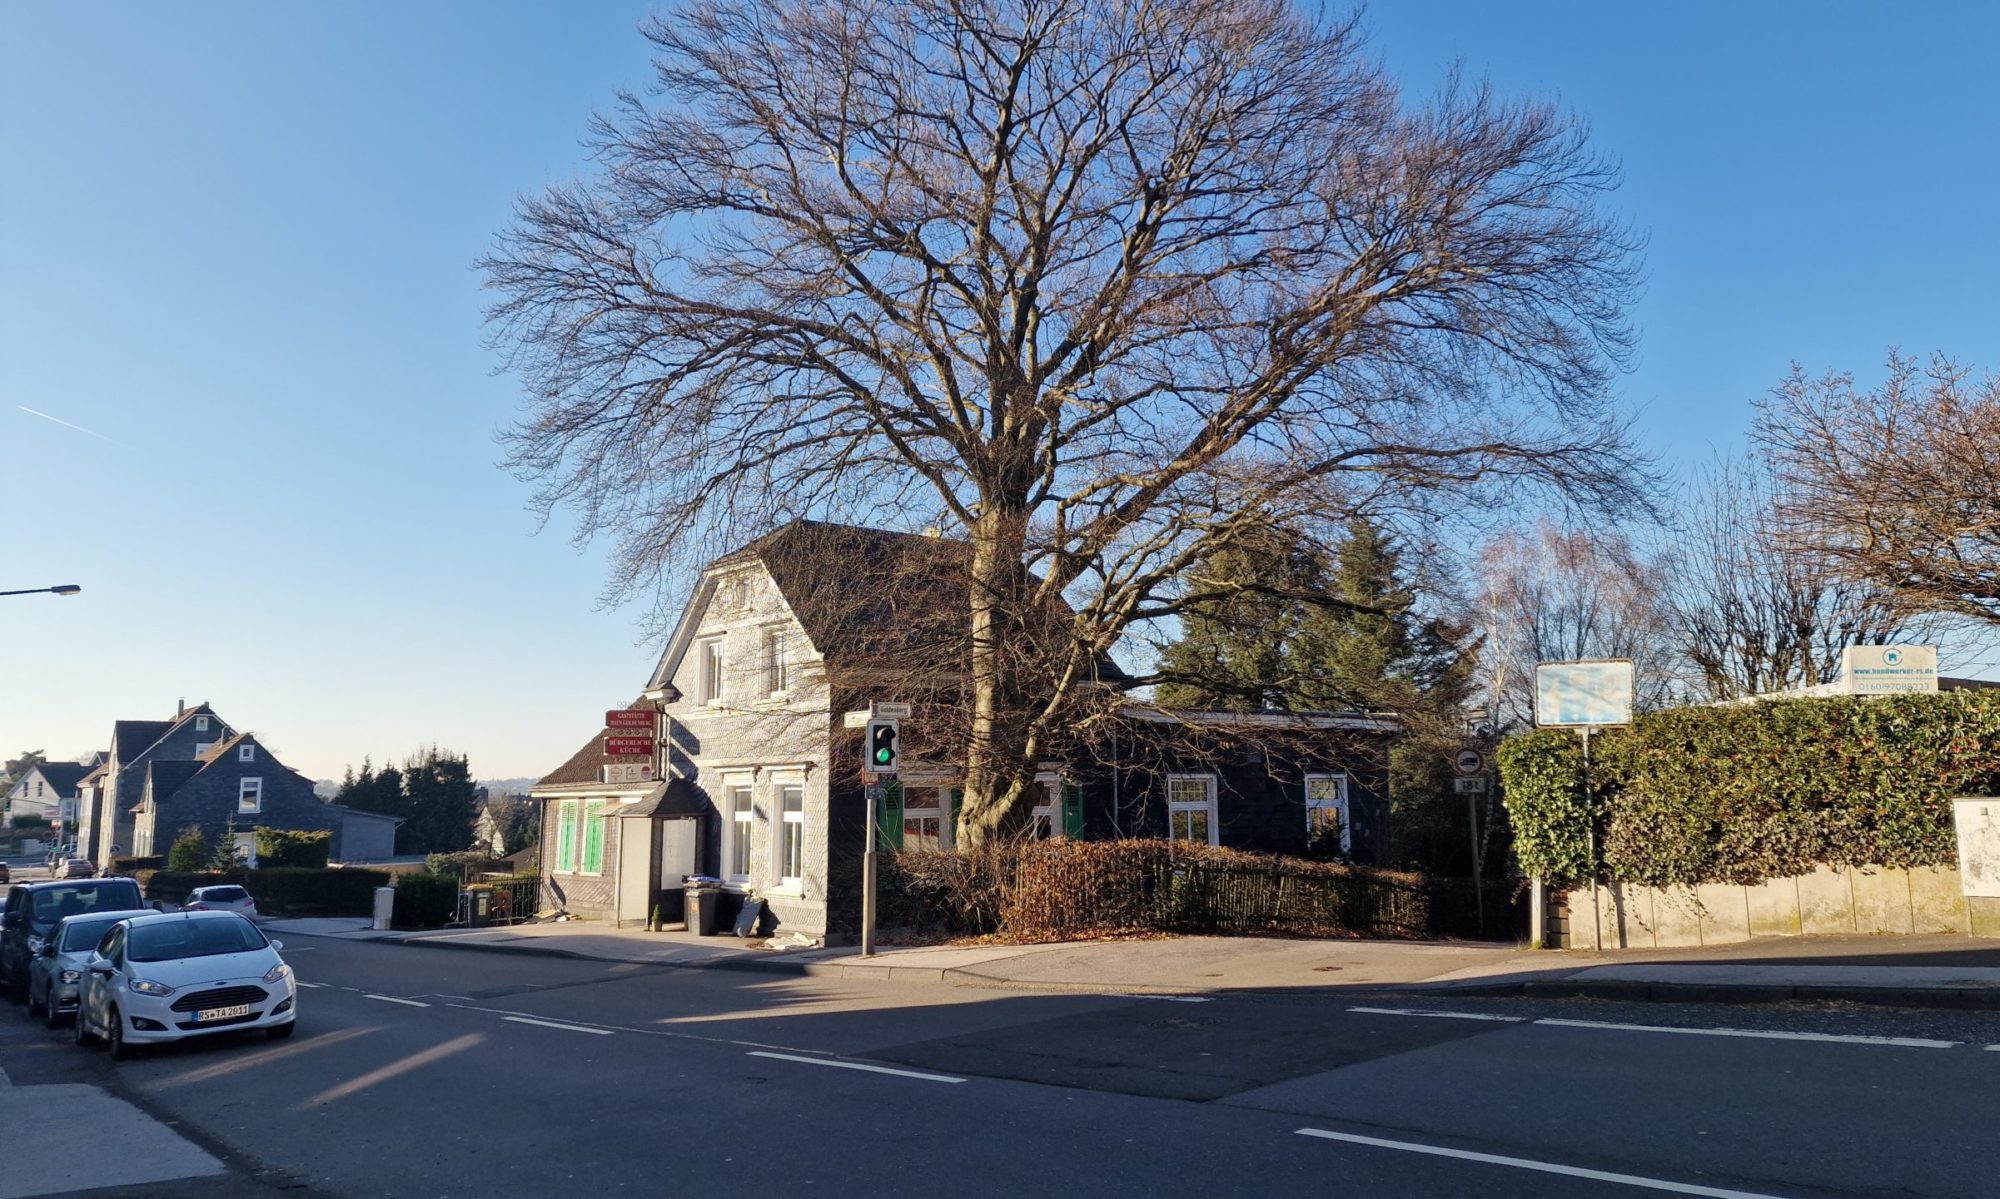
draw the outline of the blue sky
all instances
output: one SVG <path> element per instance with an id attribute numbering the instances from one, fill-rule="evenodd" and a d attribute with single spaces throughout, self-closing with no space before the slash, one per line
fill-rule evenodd
<path id="1" fill-rule="evenodd" d="M 518 412 L 518 390 L 484 347 L 483 297 L 470 264 L 505 220 L 514 196 L 579 170 L 582 127 L 618 86 L 644 83 L 643 4 L 431 4 L 7 5 L 0 16 L 0 589 L 79 582 L 83 596 L 0 599 L 0 750 L 41 747 L 60 757 L 106 744 L 112 719 L 169 715 L 177 698 L 207 699 L 305 773 L 324 778 L 366 755 L 397 759 L 432 741 L 467 752 L 481 777 L 545 773 L 594 730 L 599 709 L 633 695 L 653 661 L 636 607 L 600 610 L 604 554 L 573 549 L 561 524 L 539 533 L 491 435 Z M 1672 465 L 1739 448 L 1751 401 L 1796 361 L 1875 375 L 1890 344 L 2000 370 L 2000 240 L 1991 211 L 2000 187 L 2000 5 L 1438 3 L 1377 5 L 1368 16 L 1379 55 L 1416 89 L 1457 58 L 1509 91 L 1552 95 L 1585 114 L 1627 171 L 1615 208 L 1650 237 L 1637 366 L 1619 385 L 1647 445 Z"/>

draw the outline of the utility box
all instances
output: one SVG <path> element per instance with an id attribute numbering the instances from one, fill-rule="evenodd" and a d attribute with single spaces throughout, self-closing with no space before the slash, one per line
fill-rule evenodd
<path id="1" fill-rule="evenodd" d="M 378 931 L 391 929 L 395 891 L 393 887 L 377 887 L 374 892 L 373 919 L 373 928 Z"/>
<path id="2" fill-rule="evenodd" d="M 1964 896 L 2000 898 L 2000 797 L 1969 797 L 1954 800 L 1954 809 L 1961 885 Z"/>
<path id="3" fill-rule="evenodd" d="M 466 923 L 468 927 L 477 928 L 488 927 L 491 923 L 491 914 L 493 891 L 491 887 L 478 886 L 465 890 L 464 895 L 466 902 Z"/>

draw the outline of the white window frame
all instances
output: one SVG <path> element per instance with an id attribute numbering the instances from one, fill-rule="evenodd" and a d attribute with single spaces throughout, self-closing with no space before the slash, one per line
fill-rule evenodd
<path id="1" fill-rule="evenodd" d="M 722 700 L 725 664 L 724 641 L 723 636 L 713 636 L 697 641 L 698 663 L 698 682 L 700 702 L 705 705 L 720 707 Z"/>
<path id="2" fill-rule="evenodd" d="M 1201 811 L 1207 816 L 1207 844 L 1219 847 L 1219 811 L 1216 776 L 1211 773 L 1198 774 L 1169 774 L 1167 782 L 1167 832 L 1169 840 L 1193 839 L 1176 837 L 1174 816 L 1178 813 Z M 1199 782 L 1203 786 L 1205 798 L 1199 801 L 1179 800 L 1174 798 L 1176 783 Z"/>
<path id="3" fill-rule="evenodd" d="M 773 697 L 784 696 L 790 692 L 789 647 L 788 631 L 783 625 L 766 626 L 762 633 L 766 691 Z"/>
<path id="4" fill-rule="evenodd" d="M 938 848 L 948 851 L 954 847 L 954 832 L 950 815 L 950 787 L 906 788 L 903 814 L 904 828 L 902 845 L 907 849 L 910 845 L 908 826 L 911 820 L 936 820 L 938 828 Z M 909 800 L 915 791 L 930 796 L 925 806 L 911 806 Z"/>
<path id="5" fill-rule="evenodd" d="M 261 776 L 239 778 L 239 794 L 236 811 L 236 815 L 252 815 L 261 814 L 262 810 L 263 780 Z"/>
<path id="6" fill-rule="evenodd" d="M 250 762 L 255 760 L 255 745 L 246 743 L 239 746 L 238 760 L 242 762 Z"/>
<path id="7" fill-rule="evenodd" d="M 778 890 L 793 894 L 802 894 L 804 887 L 803 873 L 805 860 L 806 823 L 804 810 L 807 796 L 805 777 L 800 774 L 773 775 L 770 782 L 771 806 L 773 875 L 778 881 Z M 792 825 L 797 825 L 798 851 L 800 874 L 787 874 L 787 843 Z M 785 790 L 798 788 L 800 803 L 799 812 L 787 811 L 785 803 Z"/>
<path id="8" fill-rule="evenodd" d="M 722 876 L 727 882 L 747 885 L 751 880 L 750 870 L 754 868 L 754 826 L 759 810 L 755 788 L 755 775 L 748 773 L 729 773 L 722 776 L 722 813 L 723 819 Z M 734 806 L 735 793 L 739 789 L 747 792 L 750 802 L 747 810 L 740 812 Z M 743 857 L 746 873 L 738 874 L 732 870 L 739 845 L 743 848 Z"/>
<path id="9" fill-rule="evenodd" d="M 1341 834 L 1340 847 L 1343 854 L 1351 853 L 1352 835 L 1349 776 L 1344 773 L 1316 773 L 1305 775 L 1304 786 L 1308 838 L 1317 829 L 1316 813 L 1323 809 L 1333 809 L 1337 814 Z M 1315 784 L 1331 781 L 1335 785 L 1333 798 L 1314 797 Z"/>

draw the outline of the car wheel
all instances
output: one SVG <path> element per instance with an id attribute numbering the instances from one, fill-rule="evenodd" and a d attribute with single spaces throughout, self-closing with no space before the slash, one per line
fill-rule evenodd
<path id="1" fill-rule="evenodd" d="M 266 1031 L 269 1038 L 275 1040 L 279 1040 L 291 1037 L 296 1030 L 297 1021 L 294 1019 L 283 1024 L 269 1027 Z"/>
<path id="2" fill-rule="evenodd" d="M 115 1061 L 128 1060 L 133 1054 L 134 1048 L 125 1041 L 122 1017 L 115 1007 L 108 1011 L 109 1030 L 107 1038 L 110 1056 Z"/>
<path id="3" fill-rule="evenodd" d="M 52 1030 L 60 1027 L 63 1019 L 62 1014 L 50 1004 L 44 1002 L 43 1009 L 45 1026 Z"/>
<path id="4" fill-rule="evenodd" d="M 96 1038 L 91 1032 L 85 1015 L 84 1008 L 80 1005 L 78 1010 L 74 1032 L 74 1043 L 80 1048 L 91 1048 L 95 1043 Z"/>
<path id="5" fill-rule="evenodd" d="M 42 1012 L 47 1010 L 43 1005 L 37 1004 L 31 986 L 27 999 L 26 1014 L 29 1019 L 33 1019 Z"/>

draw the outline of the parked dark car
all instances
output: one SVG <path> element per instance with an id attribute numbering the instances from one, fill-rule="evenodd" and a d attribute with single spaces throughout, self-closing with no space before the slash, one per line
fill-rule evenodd
<path id="1" fill-rule="evenodd" d="M 148 910 L 136 880 L 116 877 L 17 884 L 10 887 L 4 912 L 0 912 L 0 989 L 17 1002 L 26 1001 L 30 962 L 38 954 L 58 921 L 69 916 L 106 912 Z"/>

